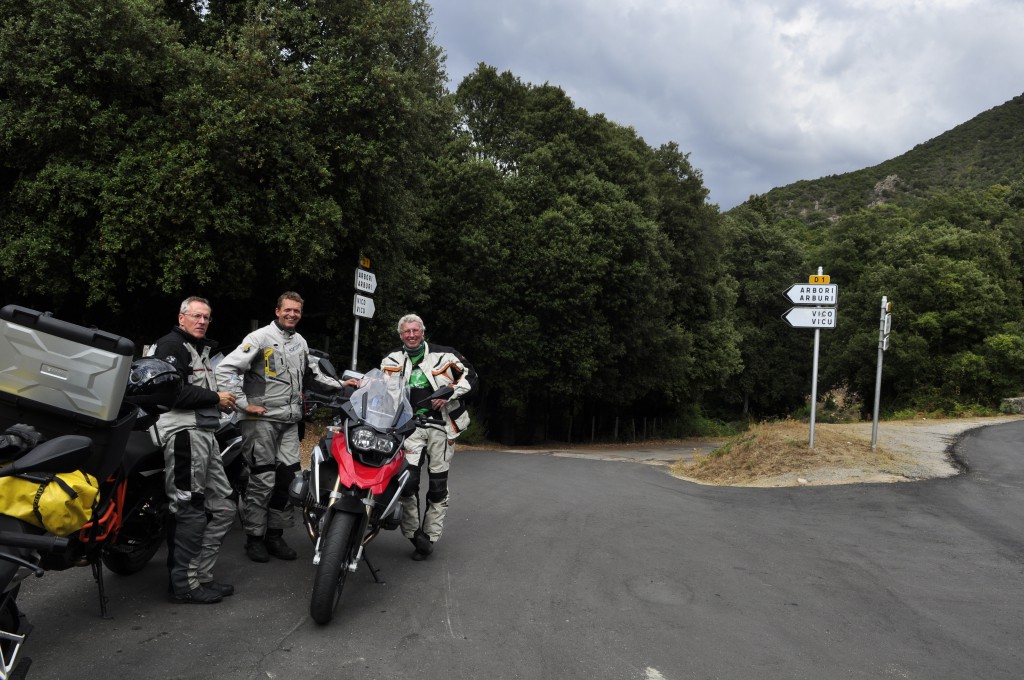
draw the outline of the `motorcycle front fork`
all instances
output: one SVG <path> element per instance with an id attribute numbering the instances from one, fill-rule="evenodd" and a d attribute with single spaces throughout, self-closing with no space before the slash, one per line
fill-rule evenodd
<path id="1" fill-rule="evenodd" d="M 378 576 L 379 570 L 373 566 L 365 549 L 367 543 L 375 537 L 379 531 L 379 527 L 368 533 L 367 529 L 374 506 L 374 496 L 371 491 L 367 498 L 361 499 L 365 507 L 365 514 L 356 530 L 358 535 L 362 537 L 360 544 L 353 558 L 345 567 L 350 572 L 356 572 L 360 559 L 366 563 L 372 577 L 377 584 L 385 584 Z M 330 501 L 316 525 L 312 524 L 312 517 L 307 517 L 307 528 L 310 532 L 311 536 L 315 536 L 313 566 L 319 565 L 321 556 L 321 545 L 324 534 L 324 523 L 334 504 L 341 496 L 340 479 L 335 481 L 334 487 L 330 495 Z"/>

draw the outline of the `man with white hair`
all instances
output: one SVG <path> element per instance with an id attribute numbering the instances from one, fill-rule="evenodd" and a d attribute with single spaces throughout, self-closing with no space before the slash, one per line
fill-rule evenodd
<path id="1" fill-rule="evenodd" d="M 419 428 L 407 438 L 405 445 L 411 475 L 409 484 L 403 489 L 401 500 L 403 509 L 402 534 L 412 541 L 414 548 L 413 559 L 418 561 L 428 558 L 441 535 L 449 501 L 447 480 L 456 437 L 468 427 L 470 419 L 463 397 L 473 389 L 477 377 L 472 366 L 455 348 L 428 344 L 425 339 L 425 325 L 419 316 L 409 313 L 398 321 L 398 332 L 403 345 L 383 358 L 381 369 L 387 374 L 400 377 L 410 387 L 410 400 L 419 414 L 425 412 L 444 421 L 444 430 L 426 427 Z M 419 483 L 424 455 L 427 459 L 429 485 L 426 495 L 426 508 L 421 520 L 419 501 Z M 426 398 L 445 385 L 455 389 L 451 397 L 425 402 Z"/>

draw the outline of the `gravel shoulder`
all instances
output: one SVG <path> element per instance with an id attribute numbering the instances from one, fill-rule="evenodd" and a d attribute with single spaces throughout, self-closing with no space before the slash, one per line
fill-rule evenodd
<path id="1" fill-rule="evenodd" d="M 882 467 L 859 465 L 831 466 L 825 465 L 773 477 L 759 479 L 747 485 L 761 487 L 807 486 L 846 484 L 903 482 L 954 476 L 962 470 L 953 453 L 955 445 L 966 432 L 975 428 L 1024 419 L 1021 415 L 956 419 L 922 419 L 880 422 L 878 426 L 877 446 L 893 455 Z M 691 439 L 640 443 L 636 444 L 513 447 L 509 448 L 491 444 L 458 447 L 463 449 L 498 450 L 513 453 L 583 458 L 668 466 L 680 460 L 693 460 L 695 455 L 706 455 L 722 444 L 722 440 L 706 439 Z M 815 428 L 826 428 L 845 433 L 853 440 L 871 443 L 872 422 L 844 424 L 817 424 Z"/>

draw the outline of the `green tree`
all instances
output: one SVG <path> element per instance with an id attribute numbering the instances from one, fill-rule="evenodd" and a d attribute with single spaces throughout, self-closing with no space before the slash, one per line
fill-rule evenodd
<path id="1" fill-rule="evenodd" d="M 736 305 L 736 326 L 739 334 L 743 371 L 718 392 L 718 399 L 733 412 L 739 407 L 744 416 L 766 417 L 786 415 L 803 405 L 811 386 L 811 336 L 809 332 L 790 328 L 781 318 L 789 305 L 782 293 L 791 285 L 805 280 L 812 269 L 803 246 L 794 236 L 791 222 L 775 222 L 763 211 L 742 207 L 725 217 L 729 235 L 728 269 L 738 281 L 739 293 Z"/>
<path id="2" fill-rule="evenodd" d="M 731 291 L 716 250 L 723 243 L 715 208 L 702 205 L 707 195 L 696 172 L 674 146 L 652 150 L 634 132 L 579 109 L 558 87 L 526 85 L 513 76 L 482 65 L 462 82 L 454 97 L 465 132 L 437 172 L 426 224 L 434 247 L 432 259 L 446 264 L 431 274 L 430 300 L 448 337 L 458 332 L 484 372 L 502 377 L 491 390 L 496 409 L 508 409 L 540 437 L 547 417 L 630 411 L 649 401 L 663 414 L 720 381 L 739 365 L 730 315 Z M 708 280 L 712 290 L 697 289 Z"/>
<path id="3" fill-rule="evenodd" d="M 1015 353 L 1013 330 L 1022 313 L 1020 278 L 1012 265 L 1013 245 L 1005 243 L 1000 226 L 1007 221 L 1004 208 L 994 203 L 995 211 L 973 211 L 967 206 L 976 197 L 962 194 L 941 196 L 918 211 L 895 208 L 877 208 L 844 218 L 835 225 L 834 239 L 821 250 L 820 260 L 837 263 L 833 280 L 852 282 L 840 291 L 842 333 L 835 336 L 826 365 L 828 380 L 848 384 L 864 397 L 872 396 L 881 296 L 885 294 L 895 307 L 890 349 L 885 358 L 883 407 L 940 408 L 953 411 L 970 404 L 994 405 L 1012 389 L 1011 382 L 996 375 L 997 366 L 1004 369 Z"/>
<path id="4" fill-rule="evenodd" d="M 0 274 L 6 285 L 26 295 L 94 302 L 105 297 L 117 284 L 101 275 L 110 252 L 147 240 L 145 230 L 127 240 L 117 227 L 107 222 L 106 200 L 110 179 L 125 154 L 146 143 L 165 121 L 164 96 L 187 81 L 187 58 L 179 48 L 177 32 L 160 15 L 153 3 L 130 0 L 115 0 L 102 6 L 77 0 L 23 3 L 3 1 L 0 5 L 0 194 L 4 238 L 0 246 Z M 128 285 L 150 276 L 137 268 L 120 279 Z"/>
<path id="5" fill-rule="evenodd" d="M 308 287 L 322 310 L 351 293 L 351 267 L 360 251 L 375 257 L 380 267 L 422 279 L 422 265 L 406 257 L 419 238 L 417 197 L 422 194 L 424 171 L 452 129 L 451 107 L 444 98 L 441 52 L 430 40 L 429 8 L 422 2 L 391 0 L 371 4 L 334 1 L 211 2 L 205 12 L 201 3 L 118 0 L 100 6 L 79 1 L 3 2 L 0 32 L 0 207 L 6 238 L 0 248 L 0 279 L 23 295 L 33 294 L 68 308 L 122 308 L 122 323 L 144 316 L 154 296 L 174 298 L 194 290 L 244 303 L 231 310 L 246 319 L 285 287 Z"/>

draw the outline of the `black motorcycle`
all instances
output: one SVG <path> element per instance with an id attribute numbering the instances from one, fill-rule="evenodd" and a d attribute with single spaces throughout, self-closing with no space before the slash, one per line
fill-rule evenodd
<path id="1" fill-rule="evenodd" d="M 129 506 L 144 490 L 132 487 L 137 464 L 128 451 L 133 431 L 143 432 L 176 401 L 181 388 L 181 375 L 169 363 L 150 357 L 132 361 L 135 345 L 124 338 L 57 320 L 50 315 L 10 304 L 0 309 L 0 438 L 0 478 L 5 484 L 0 502 L 0 628 L 0 680 L 24 676 L 28 663 L 19 662 L 19 652 L 30 627 L 16 601 L 25 576 L 87 565 L 91 567 L 99 590 L 101 616 L 107 617 L 107 601 L 103 579 L 104 551 L 117 539 Z M 54 503 L 45 499 L 59 489 Z"/>
<path id="2" fill-rule="evenodd" d="M 21 583 L 29 574 L 40 578 L 45 571 L 39 564 L 44 556 L 62 555 L 68 548 L 69 542 L 67 538 L 50 535 L 24 521 L 5 515 L 0 515 L 0 620 L 0 680 L 11 680 L 24 678 L 31 663 L 30 659 L 20 654 L 23 643 L 32 628 L 16 603 Z M 87 437 L 68 435 L 40 444 L 0 470 L 0 478 L 29 473 L 60 473 L 71 472 L 79 468 L 89 457 L 91 442 Z"/>
<path id="3" fill-rule="evenodd" d="M 153 442 L 147 432 L 133 431 L 129 437 L 124 456 L 123 516 L 116 533 L 102 544 L 102 561 L 105 566 L 117 575 L 130 575 L 142 570 L 157 552 L 164 541 L 169 512 L 169 505 L 165 487 L 163 450 Z M 242 436 L 234 418 L 224 417 L 216 433 L 216 437 L 224 466 L 232 486 L 237 490 L 245 478 L 247 470 L 241 452 Z"/>

